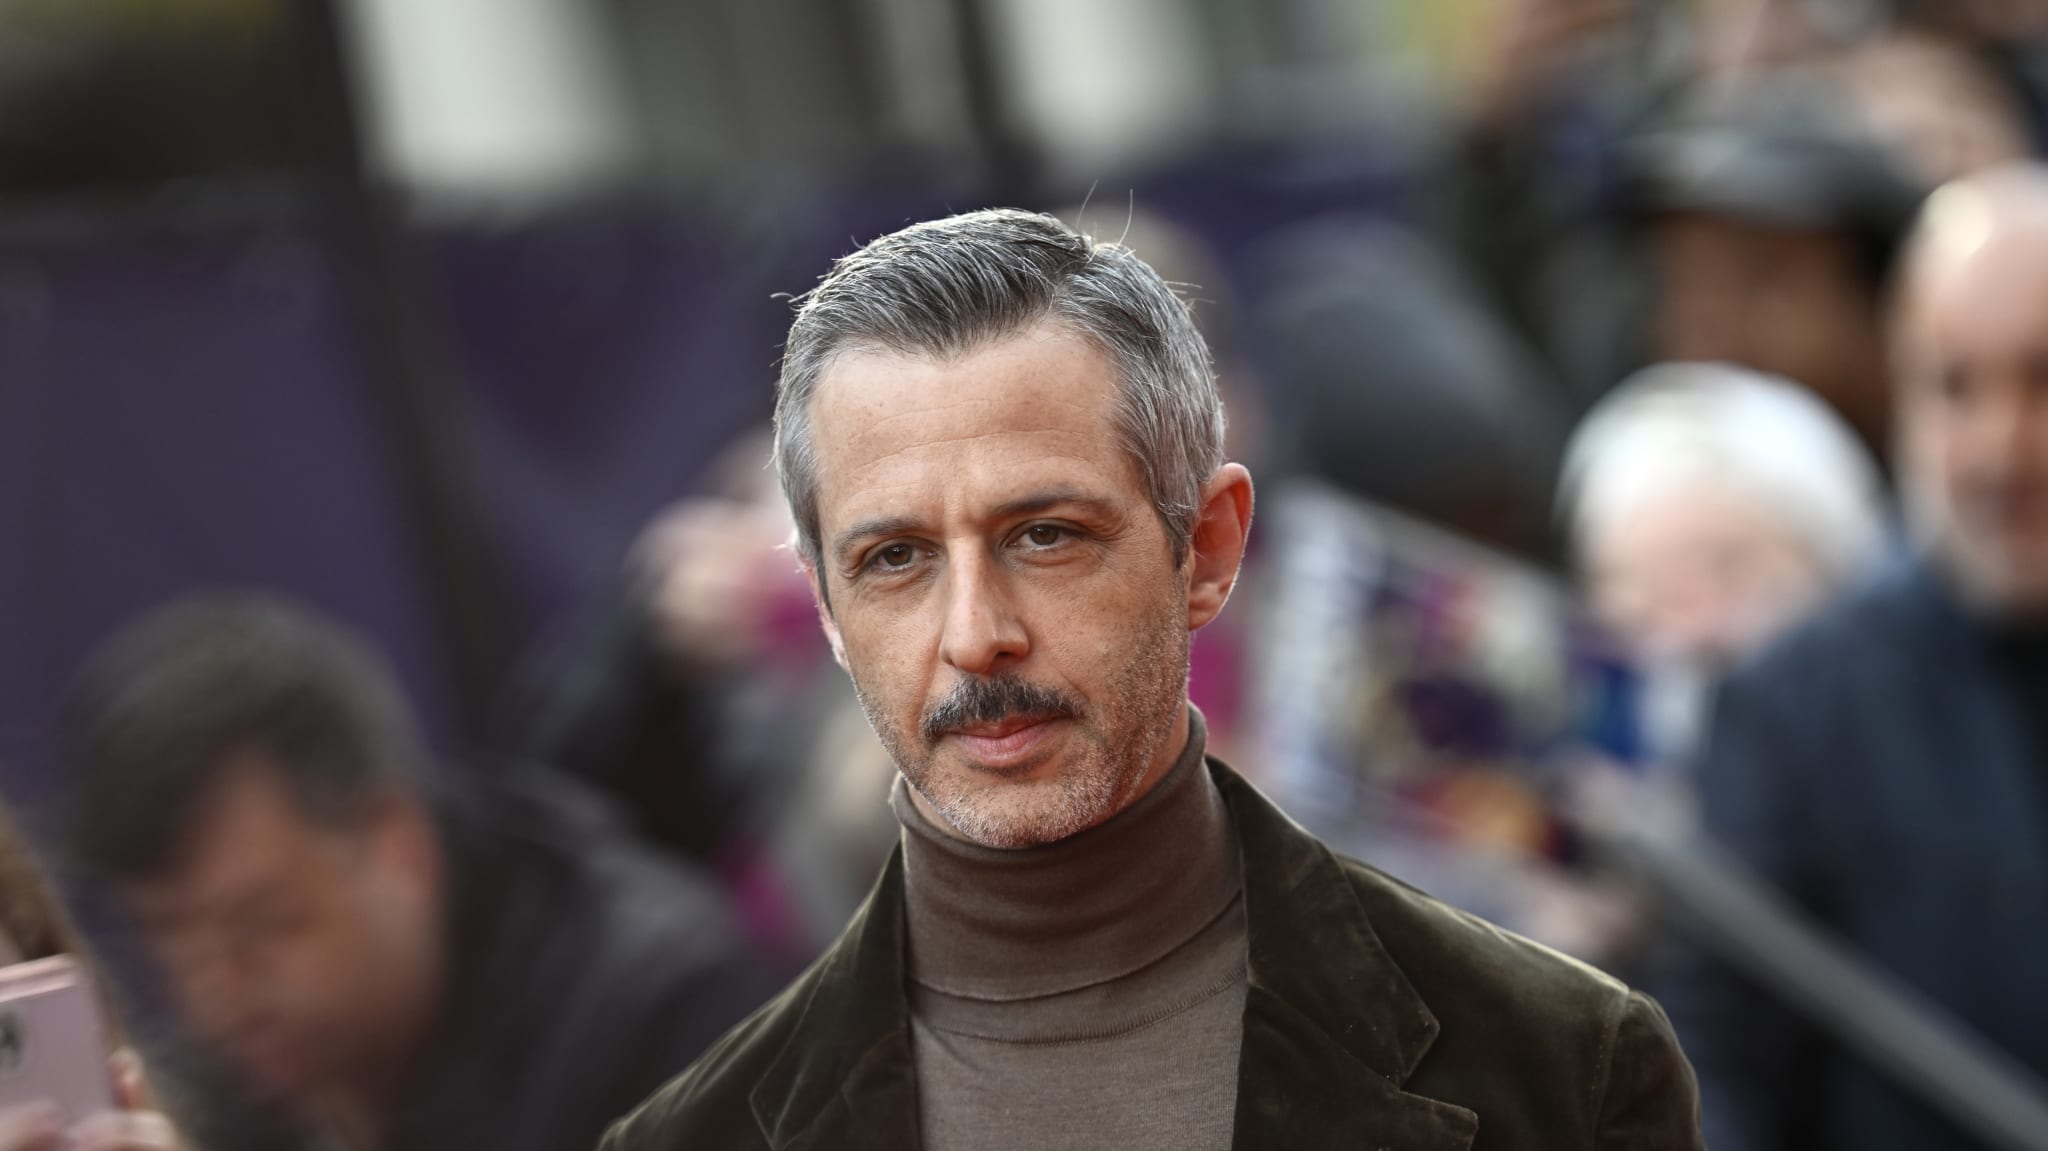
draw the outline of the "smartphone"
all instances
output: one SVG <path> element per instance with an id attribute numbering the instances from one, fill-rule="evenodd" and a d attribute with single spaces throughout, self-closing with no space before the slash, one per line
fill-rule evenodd
<path id="1" fill-rule="evenodd" d="M 69 957 L 57 956 L 0 967 L 0 1108 L 47 1101 L 61 1108 L 68 1123 L 115 1107 L 107 1055 L 105 1028 L 98 998 L 87 974 Z"/>

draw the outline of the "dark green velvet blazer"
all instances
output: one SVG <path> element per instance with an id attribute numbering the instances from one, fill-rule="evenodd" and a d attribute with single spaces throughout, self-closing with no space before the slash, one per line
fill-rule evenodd
<path id="1" fill-rule="evenodd" d="M 1248 979 L 1232 1146 L 1253 1149 L 1688 1149 L 1701 1147 L 1694 1079 L 1657 1004 L 1601 973 L 1431 899 L 1364 865 L 1335 855 L 1219 761 L 1208 760 L 1239 834 L 1248 935 Z M 910 1151 L 920 1146 L 905 980 L 902 861 L 899 851 L 840 939 L 810 970 L 609 1133 L 602 1151 Z"/>

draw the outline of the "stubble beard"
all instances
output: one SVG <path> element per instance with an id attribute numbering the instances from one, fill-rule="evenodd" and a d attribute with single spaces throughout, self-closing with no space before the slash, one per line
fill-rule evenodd
<path id="1" fill-rule="evenodd" d="M 914 720 L 907 731 L 889 720 L 886 708 L 852 675 L 856 695 L 870 724 L 900 772 L 961 838 L 988 848 L 1015 849 L 1054 843 L 1101 823 L 1128 805 L 1164 747 L 1177 733 L 1172 729 L 1187 690 L 1190 635 L 1180 614 L 1165 610 L 1142 622 L 1127 648 L 1128 656 L 1108 679 L 1101 700 L 1085 701 L 1073 719 L 1067 761 L 1053 780 L 1029 785 L 988 777 L 967 767 L 942 765 L 937 741 L 925 738 Z"/>

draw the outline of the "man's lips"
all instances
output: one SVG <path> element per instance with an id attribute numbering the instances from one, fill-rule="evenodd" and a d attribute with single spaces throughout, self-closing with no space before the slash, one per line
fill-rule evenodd
<path id="1" fill-rule="evenodd" d="M 949 737 L 957 740 L 973 759 L 988 768 L 1004 768 L 1016 766 L 1029 758 L 1052 732 L 1054 724 L 1061 718 L 1056 716 L 1024 716 L 1007 718 L 996 723 L 967 725 L 947 733 Z"/>
<path id="2" fill-rule="evenodd" d="M 227 1046 L 250 1077 L 254 1085 L 276 1091 L 289 1091 L 298 1085 L 299 1066 L 290 1047 L 274 1032 L 238 1034 L 228 1039 Z"/>
<path id="3" fill-rule="evenodd" d="M 1985 496 L 1959 501 L 1957 509 L 1960 519 L 1966 530 L 2004 542 L 2025 542 L 2048 533 L 2048 500 L 2027 495 L 2017 497 Z"/>

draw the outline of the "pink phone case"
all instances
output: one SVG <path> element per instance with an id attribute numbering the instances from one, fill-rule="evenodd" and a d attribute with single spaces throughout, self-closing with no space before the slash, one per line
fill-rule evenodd
<path id="1" fill-rule="evenodd" d="M 114 1106 L 105 1038 L 98 1000 L 86 976 L 70 958 L 59 956 L 0 968 L 0 1108 L 43 1101 L 57 1104 L 71 1123 Z"/>

